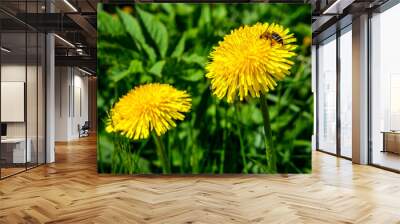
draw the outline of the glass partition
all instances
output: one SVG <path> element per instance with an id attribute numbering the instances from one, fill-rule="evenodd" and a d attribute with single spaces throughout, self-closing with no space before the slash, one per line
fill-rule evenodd
<path id="1" fill-rule="evenodd" d="M 341 31 L 340 42 L 340 102 L 340 155 L 349 158 L 353 157 L 352 156 L 352 38 L 351 25 Z"/>
<path id="2" fill-rule="evenodd" d="M 318 149 L 324 151 L 331 153 L 336 153 L 336 83 L 336 36 L 333 36 L 319 45 L 317 54 L 318 60 L 318 98 L 318 145 Z"/>
<path id="3" fill-rule="evenodd" d="M 31 154 L 27 140 L 26 112 L 25 108 L 26 90 L 27 89 L 26 82 L 27 69 L 26 62 L 27 58 L 26 45 L 26 32 L 3 32 L 1 36 L 2 53 L 1 62 L 1 108 L 1 123 L 2 129 L 1 146 L 2 168 L 1 173 L 3 178 L 4 177 L 26 170 L 26 162 L 30 162 Z"/>
<path id="4" fill-rule="evenodd" d="M 1 133 L 0 156 L 0 177 L 1 179 L 37 166 L 37 165 L 45 163 L 45 70 L 44 68 L 46 55 L 45 48 L 46 41 L 43 33 L 13 17 L 13 14 L 9 14 L 0 12 L 0 45 L 1 49 L 0 66 L 0 90 L 1 95 L 0 100 L 0 112 Z M 36 13 L 43 9 L 38 5 L 44 1 L 30 1 L 27 6 L 25 1 L 4 2 L 0 1 L 0 7 L 14 8 L 19 16 L 26 12 L 31 13 Z"/>

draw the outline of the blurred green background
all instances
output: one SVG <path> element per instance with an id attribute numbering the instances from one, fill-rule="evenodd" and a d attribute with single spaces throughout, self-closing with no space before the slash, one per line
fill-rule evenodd
<path id="1" fill-rule="evenodd" d="M 193 106 L 183 122 L 178 122 L 177 127 L 169 131 L 162 137 L 172 163 L 172 173 L 265 173 L 266 167 L 263 121 L 259 105 L 258 99 L 232 104 L 219 100 L 211 94 L 209 82 L 205 77 L 205 68 L 210 50 L 232 30 L 246 24 L 252 25 L 258 22 L 275 22 L 289 28 L 295 35 L 299 46 L 296 51 L 295 64 L 291 70 L 292 74 L 283 81 L 279 82 L 277 88 L 267 95 L 270 112 L 274 143 L 278 154 L 278 172 L 283 173 L 307 173 L 311 171 L 311 137 L 313 129 L 313 98 L 311 90 L 311 9 L 310 5 L 253 3 L 251 4 L 189 4 L 153 3 L 128 6 L 98 5 L 98 114 L 99 122 L 97 155 L 99 173 L 162 173 L 160 161 L 158 160 L 153 139 L 133 142 L 121 136 L 105 133 L 105 125 L 108 114 L 114 103 L 136 85 L 153 82 L 168 83 L 181 90 L 187 90 L 193 98 Z"/>

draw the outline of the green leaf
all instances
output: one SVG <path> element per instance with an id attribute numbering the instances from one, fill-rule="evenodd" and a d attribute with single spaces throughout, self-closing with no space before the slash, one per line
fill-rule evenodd
<path id="1" fill-rule="evenodd" d="M 299 139 L 301 140 L 294 140 L 294 146 L 301 147 L 310 147 L 311 145 L 310 141 L 308 140 L 303 140 Z"/>
<path id="2" fill-rule="evenodd" d="M 129 72 L 132 73 L 138 73 L 143 72 L 143 66 L 141 61 L 137 60 L 132 60 L 129 67 Z"/>
<path id="3" fill-rule="evenodd" d="M 210 24 L 211 20 L 211 13 L 209 5 L 204 5 L 201 10 L 201 14 L 199 20 L 199 25 L 200 27 L 205 26 Z"/>
<path id="4" fill-rule="evenodd" d="M 98 93 L 97 94 L 97 106 L 102 108 L 105 107 L 105 101 L 103 97 Z"/>
<path id="5" fill-rule="evenodd" d="M 203 67 L 203 65 L 204 67 L 207 61 L 206 57 L 197 55 L 198 54 L 191 54 L 190 56 L 184 57 L 183 56 L 183 61 L 187 63 L 190 63 L 197 64 Z"/>
<path id="6" fill-rule="evenodd" d="M 124 33 L 123 27 L 120 20 L 119 21 L 118 17 L 114 17 L 107 13 L 103 11 L 99 11 L 98 14 L 98 26 L 99 34 L 102 35 L 108 35 L 114 37 L 123 35 Z"/>
<path id="7" fill-rule="evenodd" d="M 147 12 L 142 10 L 138 7 L 136 7 L 138 14 L 150 36 L 152 39 L 156 44 L 159 50 L 161 57 L 165 57 L 168 47 L 168 33 L 166 27 L 155 17 L 151 14 Z"/>
<path id="8" fill-rule="evenodd" d="M 144 51 L 145 51 L 149 58 L 150 62 L 152 62 L 152 63 L 156 61 L 156 54 L 153 48 L 147 45 L 148 44 L 143 44 L 143 46 L 142 46 Z"/>
<path id="9" fill-rule="evenodd" d="M 156 75 L 156 76 L 161 78 L 162 76 L 162 71 L 165 64 L 165 63 L 164 59 L 163 61 L 159 61 L 153 65 L 151 69 L 150 68 L 149 73 Z"/>
<path id="10" fill-rule="evenodd" d="M 111 80 L 114 82 L 118 82 L 125 79 L 128 76 L 136 73 L 140 73 L 143 72 L 143 66 L 141 61 L 137 60 L 132 60 L 130 63 L 128 70 L 120 71 L 116 70 L 111 72 L 110 75 Z"/>
<path id="11" fill-rule="evenodd" d="M 196 7 L 190 4 L 177 4 L 175 5 L 176 9 L 176 14 L 183 16 L 184 15 L 191 15 L 195 9 L 193 8 Z"/>
<path id="12" fill-rule="evenodd" d="M 174 57 L 179 57 L 183 54 L 185 46 L 186 36 L 187 35 L 183 34 L 176 47 L 174 51 L 171 56 Z"/>
<path id="13" fill-rule="evenodd" d="M 189 28 L 185 31 L 186 39 L 196 39 L 198 37 L 199 33 L 199 32 L 198 28 Z"/>
<path id="14" fill-rule="evenodd" d="M 147 45 L 146 41 L 139 23 L 136 18 L 133 17 L 133 16 L 118 9 L 117 8 L 117 12 L 124 24 L 126 30 L 133 39 L 138 42 L 148 56 L 151 62 L 155 62 L 156 56 L 154 49 Z"/>
<path id="15" fill-rule="evenodd" d="M 121 71 L 123 72 L 113 73 L 110 75 L 112 81 L 117 82 L 123 79 L 127 76 L 129 75 L 129 71 Z"/>
<path id="16" fill-rule="evenodd" d="M 161 4 L 161 7 L 166 11 L 169 16 L 171 16 L 171 18 L 174 18 L 175 16 L 175 10 L 172 4 Z"/>
<path id="17" fill-rule="evenodd" d="M 141 44 L 145 43 L 145 39 L 141 29 L 139 23 L 136 18 L 135 18 L 131 15 L 117 8 L 117 12 L 122 21 L 125 26 L 126 31 L 130 34 L 132 38 L 136 40 Z"/>
<path id="18" fill-rule="evenodd" d="M 227 16 L 227 7 L 226 7 L 223 5 L 218 5 L 217 7 L 213 8 L 212 13 L 212 18 L 215 25 L 216 21 L 218 23 L 223 23 L 225 19 Z"/>
<path id="19" fill-rule="evenodd" d="M 202 70 L 194 69 L 188 69 L 188 70 L 184 72 L 184 74 L 181 78 L 187 81 L 191 81 L 194 82 L 199 81 L 204 78 L 204 72 Z"/>

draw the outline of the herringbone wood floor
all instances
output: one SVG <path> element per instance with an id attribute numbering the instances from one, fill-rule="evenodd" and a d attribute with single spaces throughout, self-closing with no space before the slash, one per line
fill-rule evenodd
<path id="1" fill-rule="evenodd" d="M 173 223 L 382 223 L 400 223 L 400 175 L 367 166 L 352 165 L 351 162 L 318 152 L 313 153 L 313 175 L 283 175 L 198 177 L 140 177 L 97 175 L 96 170 L 96 150 L 95 137 L 67 144 L 58 144 L 55 164 L 40 167 L 10 178 L 0 181 L 0 223 Z"/>

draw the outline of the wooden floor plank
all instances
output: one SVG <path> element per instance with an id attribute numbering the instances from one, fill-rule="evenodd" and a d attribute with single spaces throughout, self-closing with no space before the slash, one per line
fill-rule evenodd
<path id="1" fill-rule="evenodd" d="M 212 177 L 208 176 L 173 177 L 158 177 L 98 175 L 96 167 L 96 138 L 91 137 L 65 144 L 56 144 L 56 163 L 40 167 L 0 181 L 0 223 L 400 223 L 400 175 L 368 166 L 355 165 L 348 161 L 318 152 L 313 152 L 313 173 L 308 175 L 233 175 Z"/>

